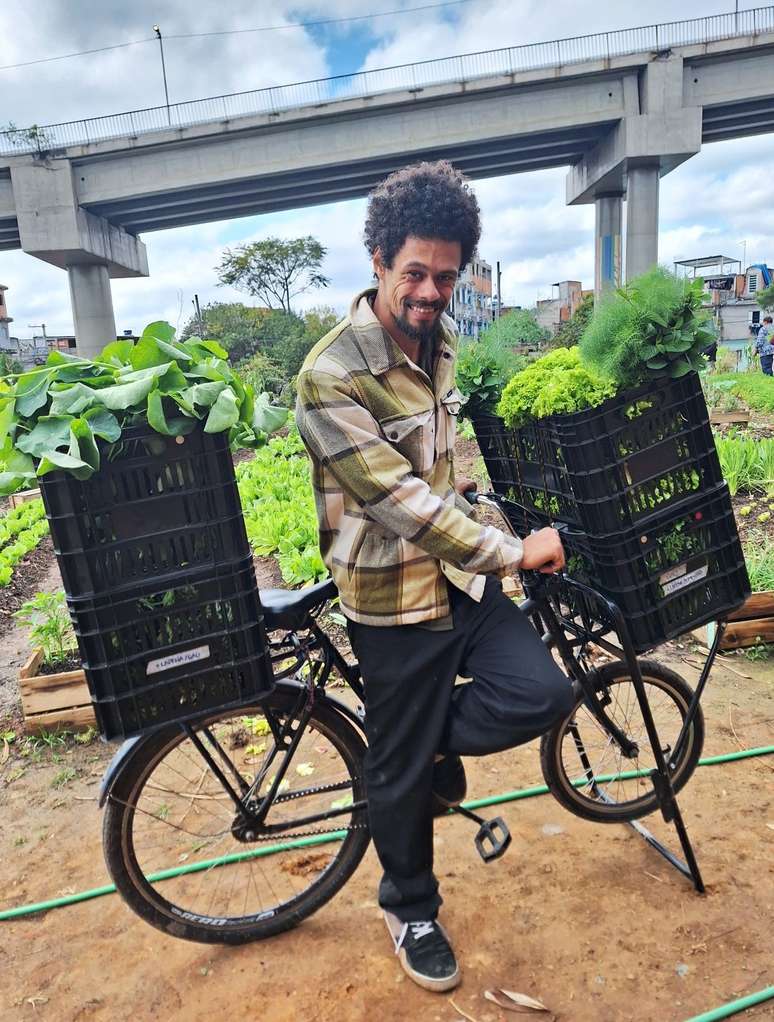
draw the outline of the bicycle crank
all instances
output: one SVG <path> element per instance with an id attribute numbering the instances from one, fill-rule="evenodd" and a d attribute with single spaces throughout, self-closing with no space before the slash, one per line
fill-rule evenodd
<path id="1" fill-rule="evenodd" d="M 490 862 L 502 856 L 509 846 L 512 839 L 509 829 L 502 817 L 496 817 L 488 821 L 470 810 L 460 805 L 453 807 L 453 811 L 479 824 L 479 829 L 474 839 L 475 847 L 484 862 Z"/>

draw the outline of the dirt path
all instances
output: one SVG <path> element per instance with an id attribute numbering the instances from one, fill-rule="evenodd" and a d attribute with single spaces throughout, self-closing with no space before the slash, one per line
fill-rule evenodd
<path id="1" fill-rule="evenodd" d="M 507 1022 L 510 1017 L 482 998 L 485 988 L 499 986 L 539 996 L 563 1022 L 674 1022 L 770 984 L 774 976 L 771 940 L 774 896 L 774 757 L 699 769 L 680 801 L 709 890 L 702 898 L 627 827 L 591 825 L 567 814 L 548 795 L 499 807 L 515 837 L 506 857 L 486 867 L 475 856 L 472 825 L 458 818 L 439 821 L 436 832 L 437 866 L 446 900 L 442 918 L 452 934 L 464 968 L 464 980 L 453 1001 L 475 1022 Z M 330 904 L 296 930 L 268 942 L 230 949 L 182 943 L 150 929 L 114 895 L 0 924 L 0 1019 L 106 1022 L 261 1018 L 262 1022 L 362 1022 L 373 1020 L 448 1022 L 462 1018 L 445 997 L 422 992 L 403 976 L 393 958 L 373 897 L 379 869 L 371 849 L 352 881 Z M 9 758 L 0 768 L 0 909 L 35 902 L 108 883 L 100 847 L 100 814 L 93 800 L 110 750 L 96 741 L 90 745 Z M 708 726 L 705 756 L 774 742 L 774 668 L 734 658 L 714 673 L 705 704 Z M 541 783 L 536 744 L 500 756 L 468 762 L 472 798 Z M 669 662 L 694 682 L 697 674 L 672 647 Z M 670 829 L 652 816 L 646 825 L 674 845 Z M 774 1019 L 774 1003 L 751 1010 L 745 1018 Z"/>
<path id="2" fill-rule="evenodd" d="M 774 756 L 699 769 L 679 801 L 709 890 L 702 898 L 627 826 L 599 826 L 572 817 L 547 795 L 492 808 L 507 819 L 515 840 L 504 858 L 485 867 L 474 852 L 472 825 L 457 817 L 437 821 L 436 864 L 446 902 L 441 913 L 463 964 L 463 984 L 450 999 L 417 989 L 397 967 L 373 896 L 380 871 L 372 848 L 344 892 L 296 930 L 268 942 L 233 948 L 189 944 L 161 935 L 134 916 L 116 894 L 0 923 L 0 1021 L 39 1019 L 54 1022 L 160 1022 L 259 1019 L 263 1022 L 450 1022 L 504 1022 L 525 1016 L 506 1014 L 484 999 L 484 989 L 499 986 L 540 997 L 561 1022 L 677 1022 L 774 982 L 771 930 L 774 916 Z M 114 749 L 99 742 L 25 745 L 18 740 L 0 752 L 0 910 L 83 891 L 109 883 L 101 852 L 101 814 L 95 803 L 99 780 Z M 733 657 L 715 670 L 704 701 L 707 729 L 705 756 L 774 743 L 774 664 Z M 535 743 L 499 756 L 467 762 L 471 799 L 543 783 Z M 0 731 L 16 708 L 16 674 L 27 648 L 20 630 L 0 628 Z M 659 657 L 695 684 L 695 654 L 672 644 Z M 457 470 L 476 477 L 480 467 L 475 443 L 461 449 Z M 260 585 L 281 585 L 274 561 L 257 564 Z M 660 818 L 649 817 L 645 825 L 674 848 L 674 833 Z M 53 561 L 31 591 L 60 584 Z M 744 1018 L 774 1020 L 773 1001 L 748 1012 Z"/>

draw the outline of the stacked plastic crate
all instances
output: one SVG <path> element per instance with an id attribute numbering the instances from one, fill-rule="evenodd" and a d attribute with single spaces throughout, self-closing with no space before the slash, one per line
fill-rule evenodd
<path id="1" fill-rule="evenodd" d="M 742 602 L 750 590 L 728 490 L 722 476 L 699 378 L 694 372 L 674 381 L 667 380 L 616 396 L 597 408 L 568 415 L 556 415 L 513 430 L 496 417 L 481 417 L 473 425 L 494 490 L 551 524 L 565 523 L 570 527 L 563 539 L 568 561 L 568 573 L 600 590 L 620 607 L 628 623 L 635 648 L 639 653 L 708 621 L 719 618 Z M 505 505 L 514 527 L 523 534 L 525 518 L 519 507 Z"/>
<path id="2" fill-rule="evenodd" d="M 127 428 L 119 442 L 103 449 L 100 470 L 85 482 L 61 471 L 42 477 L 42 494 L 98 724 L 106 738 L 123 737 L 223 707 L 238 705 L 268 690 L 271 682 L 261 611 L 227 436 L 196 431 L 184 437 L 165 437 L 144 427 Z"/>

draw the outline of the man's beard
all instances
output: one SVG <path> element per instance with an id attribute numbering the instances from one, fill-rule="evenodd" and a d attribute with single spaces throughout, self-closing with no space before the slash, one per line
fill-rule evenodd
<path id="1" fill-rule="evenodd" d="M 434 321 L 418 326 L 412 325 L 404 315 L 396 316 L 393 312 L 393 320 L 402 333 L 411 340 L 421 343 L 427 343 L 435 337 L 440 317 L 442 310 L 438 310 L 438 315 Z"/>

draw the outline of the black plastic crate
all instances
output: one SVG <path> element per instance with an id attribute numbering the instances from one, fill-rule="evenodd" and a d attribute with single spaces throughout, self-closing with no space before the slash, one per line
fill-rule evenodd
<path id="1" fill-rule="evenodd" d="M 145 427 L 128 428 L 117 445 L 101 444 L 101 470 L 83 483 L 65 472 L 51 473 L 40 480 L 54 546 L 68 596 L 94 596 L 129 588 L 150 579 L 207 567 L 214 573 L 217 565 L 240 560 L 250 554 L 231 457 L 226 434 L 205 434 L 200 428 L 185 437 L 164 437 Z"/>
<path id="2" fill-rule="evenodd" d="M 595 536 L 611 533 L 643 521 L 723 483 L 722 475 L 698 375 L 692 372 L 681 379 L 650 384 L 621 394 L 594 409 L 567 415 L 553 416 L 511 431 L 500 418 L 488 415 L 474 420 L 474 428 L 494 490 L 531 509 L 572 524 Z"/>
<path id="3" fill-rule="evenodd" d="M 190 671 L 183 677 L 168 679 L 126 695 L 107 698 L 93 704 L 99 730 L 108 739 L 123 738 L 149 731 L 163 725 L 188 719 L 207 711 L 234 708 L 266 695 L 270 688 L 267 682 L 269 668 L 263 659 L 252 657 L 246 660 L 199 671 Z"/>
<path id="4" fill-rule="evenodd" d="M 723 484 L 710 493 L 683 503 L 680 508 L 650 521 L 645 529 L 629 529 L 616 535 L 597 538 L 564 534 L 562 539 L 567 557 L 567 574 L 578 581 L 587 583 L 617 604 L 623 613 L 636 651 L 640 653 L 712 620 L 720 619 L 743 602 L 749 594 L 750 588 L 727 487 Z M 593 617 L 593 607 L 569 587 L 567 597 L 570 604 L 581 602 Z"/>
<path id="5" fill-rule="evenodd" d="M 95 599 L 68 599 L 68 603 L 97 717 L 106 738 L 124 737 L 158 725 L 178 721 L 198 712 L 234 704 L 270 690 L 272 683 L 262 617 L 251 560 L 236 569 L 223 568 L 217 577 L 197 573 L 165 582 L 161 580 L 137 589 L 130 595 L 118 593 Z"/>

